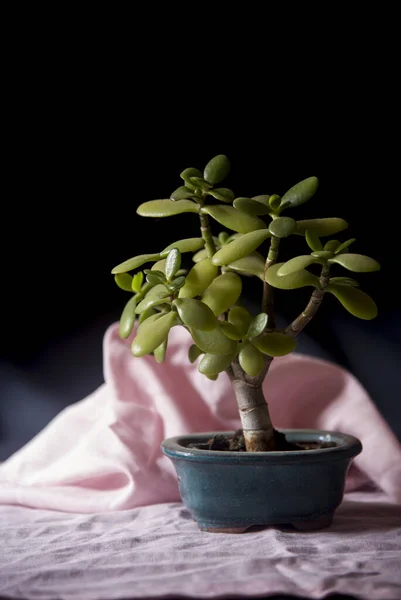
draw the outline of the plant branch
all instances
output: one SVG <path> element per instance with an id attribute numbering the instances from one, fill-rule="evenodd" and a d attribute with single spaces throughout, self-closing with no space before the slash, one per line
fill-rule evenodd
<path id="1" fill-rule="evenodd" d="M 273 288 L 267 283 L 266 279 L 266 275 L 267 269 L 273 265 L 277 262 L 280 239 L 276 237 L 272 237 L 271 240 L 268 255 L 265 263 L 264 274 L 263 296 L 262 301 L 262 312 L 267 313 L 268 317 L 268 325 L 269 329 L 274 329 L 275 327 L 274 309 L 273 302 Z"/>
<path id="2" fill-rule="evenodd" d="M 327 266 L 323 266 L 319 281 L 320 283 L 320 289 L 316 289 L 314 290 L 308 303 L 304 310 L 283 332 L 293 338 L 297 337 L 300 333 L 312 319 L 315 315 L 321 304 L 325 293 L 325 289 L 329 282 L 329 276 L 330 268 Z"/>
<path id="3" fill-rule="evenodd" d="M 200 219 L 200 223 L 201 227 L 200 227 L 203 240 L 204 240 L 208 258 L 211 258 L 216 252 L 216 248 L 215 244 L 210 228 L 208 215 L 201 212 L 199 213 Z"/>

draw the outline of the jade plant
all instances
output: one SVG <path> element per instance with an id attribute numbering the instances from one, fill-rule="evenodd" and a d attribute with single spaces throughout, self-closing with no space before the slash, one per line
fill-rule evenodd
<path id="1" fill-rule="evenodd" d="M 377 316 L 377 306 L 370 296 L 360 290 L 355 279 L 347 276 L 346 272 L 369 272 L 378 270 L 381 266 L 373 258 L 348 251 L 356 239 L 328 239 L 349 227 L 342 218 L 323 218 L 296 220 L 287 214 L 313 197 L 318 188 L 318 178 L 310 177 L 296 184 L 281 196 L 277 194 L 237 198 L 232 190 L 220 185 L 230 172 L 230 163 L 226 155 L 218 155 L 208 162 L 203 172 L 195 168 L 187 168 L 181 174 L 182 184 L 166 199 L 148 201 L 137 207 L 137 214 L 143 217 L 162 218 L 190 212 L 199 220 L 200 236 L 175 241 L 162 250 L 136 256 L 116 266 L 112 271 L 118 286 L 132 294 L 121 315 L 119 332 L 122 338 L 127 338 L 135 330 L 131 348 L 134 358 L 152 354 L 158 363 L 163 362 L 168 348 L 168 335 L 173 326 L 185 327 L 194 342 L 189 348 L 188 361 L 196 362 L 199 373 L 214 380 L 223 372 L 227 373 L 235 394 L 247 452 L 276 450 L 278 435 L 272 424 L 262 389 L 262 384 L 274 359 L 295 351 L 297 337 L 314 316 L 326 295 L 333 295 L 353 316 L 369 320 Z M 297 317 L 283 329 L 276 326 L 274 307 L 274 289 L 293 290 L 308 286 L 312 288 L 310 299 Z M 261 280 L 259 314 L 253 315 L 244 305 L 242 276 Z M 279 263 L 279 248 L 293 235 L 304 237 L 305 253 Z M 216 235 L 211 227 L 216 222 L 225 229 Z"/>

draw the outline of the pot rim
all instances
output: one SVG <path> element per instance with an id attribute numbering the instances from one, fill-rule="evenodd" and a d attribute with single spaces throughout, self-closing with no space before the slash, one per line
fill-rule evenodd
<path id="1" fill-rule="evenodd" d="M 303 462 L 310 461 L 322 460 L 326 457 L 331 460 L 350 458 L 360 454 L 363 448 L 360 440 L 352 435 L 332 430 L 285 428 L 275 428 L 280 432 L 289 435 L 289 441 L 310 442 L 320 441 L 325 442 L 334 442 L 339 445 L 332 447 L 307 450 L 255 452 L 250 453 L 242 452 L 208 450 L 193 448 L 188 448 L 185 444 L 204 441 L 217 434 L 230 435 L 234 434 L 234 430 L 203 432 L 180 435 L 164 439 L 161 444 L 161 448 L 164 454 L 171 458 L 184 458 L 188 460 L 215 461 L 219 459 L 224 461 L 245 462 L 296 462 L 301 458 Z"/>

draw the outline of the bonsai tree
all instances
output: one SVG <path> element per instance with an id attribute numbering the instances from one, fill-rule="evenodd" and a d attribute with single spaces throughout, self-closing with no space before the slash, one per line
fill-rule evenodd
<path id="1" fill-rule="evenodd" d="M 282 196 L 275 194 L 236 198 L 232 190 L 220 185 L 230 172 L 230 163 L 226 155 L 218 155 L 208 162 L 203 172 L 195 168 L 187 168 L 181 174 L 182 184 L 166 199 L 148 201 L 137 207 L 137 214 L 143 217 L 164 218 L 183 213 L 193 213 L 199 219 L 200 237 L 176 240 L 162 250 L 135 256 L 112 269 L 118 287 L 132 293 L 122 313 L 119 332 L 122 338 L 127 338 L 138 321 L 131 349 L 135 358 L 151 354 L 159 364 L 165 359 L 170 328 L 177 326 L 186 328 L 193 339 L 188 358 L 191 363 L 198 360 L 198 369 L 206 378 L 215 379 L 225 370 L 232 384 L 242 425 L 246 451 L 251 452 L 273 450 L 280 447 L 280 435 L 273 427 L 262 389 L 262 384 L 274 359 L 294 351 L 297 337 L 316 314 L 326 294 L 332 295 L 353 315 L 362 319 L 373 319 L 377 314 L 376 304 L 346 272 L 374 272 L 381 267 L 373 258 L 348 251 L 355 239 L 340 240 L 327 238 L 345 230 L 348 225 L 342 218 L 324 218 L 296 220 L 286 213 L 308 201 L 318 189 L 318 178 L 310 177 L 296 184 Z M 283 329 L 276 328 L 274 308 L 274 289 L 292 290 L 307 286 L 312 288 L 310 299 L 299 315 Z M 242 276 L 252 276 L 261 280 L 260 311 L 255 317 L 242 305 Z M 280 245 L 293 235 L 305 238 L 305 253 L 279 263 Z M 225 228 L 216 237 L 212 232 L 211 219 Z M 192 263 L 182 269 L 182 254 L 186 258 L 192 255 Z M 336 274 L 336 269 L 345 269 L 345 274 Z"/>

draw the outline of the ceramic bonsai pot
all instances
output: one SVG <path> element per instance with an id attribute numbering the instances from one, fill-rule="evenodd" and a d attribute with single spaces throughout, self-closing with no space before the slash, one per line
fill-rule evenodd
<path id="1" fill-rule="evenodd" d="M 288 441 L 295 443 L 310 442 L 334 442 L 336 446 L 309 450 L 248 453 L 244 452 L 214 451 L 193 448 L 192 445 L 205 443 L 216 433 L 230 435 L 235 432 L 219 432 L 185 435 L 167 439 L 162 442 L 162 452 L 172 460 L 177 472 L 180 492 L 183 502 L 202 531 L 240 534 L 253 525 L 271 525 L 290 524 L 299 530 L 321 529 L 330 526 L 335 511 L 342 501 L 346 475 L 353 458 L 362 451 L 362 444 L 358 439 L 342 433 L 318 430 L 282 429 Z"/>

